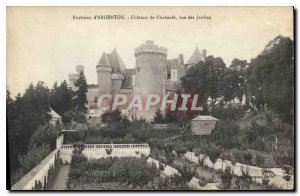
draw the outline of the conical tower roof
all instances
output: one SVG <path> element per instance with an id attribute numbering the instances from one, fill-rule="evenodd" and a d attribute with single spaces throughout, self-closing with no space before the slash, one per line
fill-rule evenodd
<path id="1" fill-rule="evenodd" d="M 187 64 L 196 64 L 200 61 L 204 61 L 203 57 L 198 47 L 199 46 L 197 46 L 192 55 L 187 62 Z"/>
<path id="2" fill-rule="evenodd" d="M 125 73 L 125 69 L 126 69 L 125 65 L 117 51 L 116 48 L 114 48 L 110 56 L 110 61 L 113 71 L 113 73 Z"/>
<path id="3" fill-rule="evenodd" d="M 108 55 L 104 52 L 103 52 L 99 62 L 98 62 L 97 66 L 111 66 L 110 61 Z"/>

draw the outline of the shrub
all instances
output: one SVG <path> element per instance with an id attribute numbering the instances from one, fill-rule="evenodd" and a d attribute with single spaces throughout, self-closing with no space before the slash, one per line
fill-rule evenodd
<path id="1" fill-rule="evenodd" d="M 231 173 L 231 169 L 230 167 L 226 167 L 225 171 L 224 172 L 221 176 L 222 184 L 224 189 L 229 189 L 231 187 L 231 183 L 233 176 Z"/>
<path id="2" fill-rule="evenodd" d="M 82 154 L 73 154 L 71 162 L 71 168 L 78 168 L 83 164 L 87 162 L 87 157 Z"/>
<path id="3" fill-rule="evenodd" d="M 43 143 L 40 147 L 38 147 L 35 145 L 33 145 L 32 149 L 29 150 L 26 155 L 20 156 L 19 157 L 20 167 L 23 171 L 25 173 L 29 172 L 32 169 L 44 159 L 50 152 L 50 150 L 49 145 Z"/>
<path id="4" fill-rule="evenodd" d="M 43 143 L 46 144 L 48 144 L 50 149 L 53 150 L 56 148 L 56 139 L 59 135 L 60 131 L 54 126 L 50 124 L 45 124 L 47 125 L 41 126 L 35 131 L 30 140 L 29 149 L 33 148 L 34 144 L 35 145 L 38 147 L 43 145 Z"/>

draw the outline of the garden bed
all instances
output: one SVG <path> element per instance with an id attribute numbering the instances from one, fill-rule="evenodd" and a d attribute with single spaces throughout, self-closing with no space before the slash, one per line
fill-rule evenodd
<path id="1" fill-rule="evenodd" d="M 167 177 L 163 176 L 158 168 L 154 165 L 147 164 L 146 157 L 142 158 L 131 157 L 109 158 L 104 158 L 91 160 L 87 160 L 87 158 L 81 154 L 75 154 L 72 158 L 70 171 L 69 174 L 69 179 L 67 185 L 68 190 L 188 190 L 189 188 L 187 184 L 182 182 L 178 177 Z"/>

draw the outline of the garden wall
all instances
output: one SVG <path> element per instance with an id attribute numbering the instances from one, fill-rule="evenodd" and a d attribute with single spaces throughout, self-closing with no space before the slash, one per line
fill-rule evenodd
<path id="1" fill-rule="evenodd" d="M 54 167 L 55 164 L 54 163 L 56 158 L 58 158 L 59 148 L 57 148 L 53 151 L 35 167 L 29 172 L 20 180 L 15 184 L 11 187 L 11 190 L 32 190 L 35 186 L 36 182 L 41 182 L 43 187 L 44 187 L 44 180 L 48 178 L 48 172 L 50 168 L 51 167 L 49 166 Z"/>
<path id="2" fill-rule="evenodd" d="M 253 181 L 259 184 L 262 184 L 263 173 L 262 172 L 262 168 L 257 167 L 249 165 L 238 163 L 237 162 L 234 166 L 230 161 L 226 160 L 222 161 L 221 159 L 217 159 L 217 160 L 214 165 L 209 157 L 201 154 L 197 157 L 194 152 L 190 152 L 188 151 L 183 157 L 189 161 L 194 163 L 199 164 L 199 159 L 203 161 L 203 165 L 218 171 L 225 171 L 226 167 L 230 167 L 232 171 L 233 174 L 237 176 L 242 176 L 242 173 L 247 173 L 252 177 L 252 181 Z M 294 185 L 294 177 L 292 176 L 290 181 L 288 184 L 284 178 L 283 180 L 284 172 L 281 168 L 263 168 L 265 169 L 273 172 L 275 176 L 268 179 L 270 180 L 269 184 L 284 189 L 293 189 Z"/>
<path id="3" fill-rule="evenodd" d="M 203 187 L 200 186 L 198 182 L 200 181 L 196 178 L 194 176 L 188 184 L 190 188 L 197 190 L 219 190 L 218 185 L 219 187 L 219 183 L 208 183 Z M 167 165 L 165 165 L 164 170 L 160 172 L 164 175 L 170 177 L 176 174 L 179 175 L 180 175 L 179 171 L 176 169 Z M 151 165 L 152 164 L 154 164 L 159 170 L 159 161 L 150 157 L 147 159 L 147 163 Z"/>
<path id="4" fill-rule="evenodd" d="M 146 144 L 85 144 L 84 150 L 81 152 L 89 159 L 96 159 L 110 157 L 140 157 L 142 153 L 143 154 L 147 156 L 150 154 L 150 147 Z M 60 156 L 61 160 L 65 163 L 70 163 L 71 161 L 72 156 L 74 148 L 72 144 L 66 144 L 68 145 L 64 145 L 61 147 Z M 109 152 L 111 149 L 111 153 Z"/>
<path id="5" fill-rule="evenodd" d="M 10 188 L 13 190 L 32 190 L 35 186 L 36 182 L 38 182 L 42 183 L 43 188 L 44 186 L 45 179 L 48 179 L 48 172 L 51 165 L 51 167 L 55 167 L 55 160 L 59 158 L 59 152 L 61 145 L 62 147 L 64 137 L 61 134 L 56 140 L 56 149 L 53 151 L 37 165 L 30 171 L 20 180 Z"/>

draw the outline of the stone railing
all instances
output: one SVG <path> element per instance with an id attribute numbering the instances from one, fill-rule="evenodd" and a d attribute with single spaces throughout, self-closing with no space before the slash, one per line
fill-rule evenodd
<path id="1" fill-rule="evenodd" d="M 84 149 L 83 147 L 82 154 L 84 155 L 89 159 L 96 159 L 110 157 L 125 157 L 129 156 L 134 157 L 140 157 L 141 154 L 149 155 L 150 153 L 150 148 L 148 144 L 84 144 Z M 70 163 L 72 158 L 74 148 L 74 144 L 66 144 L 61 147 L 60 156 L 61 159 L 63 163 Z"/>
<path id="2" fill-rule="evenodd" d="M 149 148 L 149 145 L 147 144 L 84 144 L 84 149 L 102 149 L 119 148 L 123 149 L 126 148 L 139 148 L 137 149 L 144 148 Z M 60 148 L 65 149 L 73 149 L 74 147 L 74 145 L 72 144 L 65 144 Z"/>

